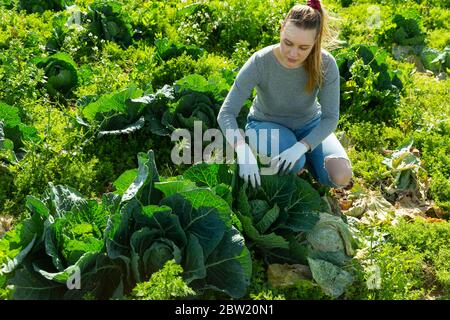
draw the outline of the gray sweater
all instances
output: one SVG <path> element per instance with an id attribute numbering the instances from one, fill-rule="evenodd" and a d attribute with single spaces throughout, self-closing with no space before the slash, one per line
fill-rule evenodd
<path id="1" fill-rule="evenodd" d="M 334 57 L 322 48 L 322 56 L 324 75 L 324 82 L 320 92 L 317 86 L 310 95 L 304 89 L 307 79 L 307 75 L 303 66 L 291 69 L 285 67 L 276 58 L 272 49 L 276 45 L 271 45 L 256 52 L 249 58 L 237 74 L 235 81 L 222 105 L 217 118 L 220 127 L 225 135 L 226 129 L 238 129 L 236 119 L 246 99 L 250 97 L 255 86 L 257 92 L 248 115 L 261 121 L 268 121 L 278 123 L 292 130 L 300 128 L 307 122 L 320 115 L 321 119 L 320 123 L 303 139 L 311 146 L 311 150 L 318 146 L 322 141 L 336 129 L 339 117 L 339 107 L 340 85 L 339 70 Z"/>

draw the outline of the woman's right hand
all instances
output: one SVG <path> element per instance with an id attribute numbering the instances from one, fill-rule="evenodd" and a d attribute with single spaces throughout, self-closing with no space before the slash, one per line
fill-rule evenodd
<path id="1" fill-rule="evenodd" d="M 258 164 L 256 159 L 251 149 L 247 143 L 241 143 L 236 146 L 235 150 L 237 154 L 237 162 L 239 166 L 239 176 L 244 179 L 245 182 L 248 182 L 249 180 L 253 188 L 260 187 L 261 183 Z"/>

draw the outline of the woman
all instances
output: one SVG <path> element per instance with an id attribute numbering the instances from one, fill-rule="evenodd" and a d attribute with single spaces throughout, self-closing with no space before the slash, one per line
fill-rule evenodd
<path id="1" fill-rule="evenodd" d="M 282 24 L 280 31 L 280 43 L 266 47 L 254 53 L 240 70 L 222 106 L 217 119 L 222 132 L 239 132 L 232 138 L 226 133 L 227 141 L 235 148 L 240 177 L 256 188 L 260 183 L 260 172 L 253 150 L 261 156 L 269 158 L 273 173 L 287 173 L 300 174 L 305 163 L 313 175 L 320 183 L 337 188 L 344 187 L 350 182 L 352 175 L 351 163 L 344 149 L 333 132 L 337 127 L 339 116 L 339 71 L 334 57 L 321 47 L 324 36 L 328 34 L 327 16 L 318 0 L 313 1 L 309 0 L 307 5 L 296 5 L 290 10 Z M 253 129 L 256 133 L 256 140 L 250 141 L 250 147 L 238 129 L 236 118 L 244 103 L 256 86 L 257 93 L 247 118 L 246 133 Z M 271 146 L 276 146 L 272 153 Z"/>

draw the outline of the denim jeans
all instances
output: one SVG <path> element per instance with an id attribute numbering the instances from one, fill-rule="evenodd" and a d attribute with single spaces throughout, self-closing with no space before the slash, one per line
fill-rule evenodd
<path id="1" fill-rule="evenodd" d="M 300 128 L 292 130 L 277 123 L 272 122 L 260 121 L 250 116 L 247 119 L 247 123 L 245 127 L 246 134 L 250 128 L 256 130 L 256 139 L 249 139 L 250 147 L 260 155 L 271 158 L 289 148 L 309 134 L 315 126 L 319 125 L 320 119 L 320 115 L 313 119 Z M 326 138 L 315 148 L 309 151 L 299 159 L 289 173 L 296 174 L 304 167 L 308 170 L 319 183 L 332 187 L 338 188 L 342 187 L 331 180 L 325 165 L 325 159 L 330 158 L 342 158 L 347 159 L 351 168 L 351 162 L 344 148 L 333 132 Z M 278 143 L 278 153 L 272 154 L 271 145 L 276 146 Z M 262 133 L 260 129 L 265 129 L 266 133 Z M 278 129 L 278 134 L 271 130 Z"/>

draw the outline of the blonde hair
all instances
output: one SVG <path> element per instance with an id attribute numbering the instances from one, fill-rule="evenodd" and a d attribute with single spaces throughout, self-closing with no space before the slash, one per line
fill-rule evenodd
<path id="1" fill-rule="evenodd" d="M 322 56 L 321 51 L 322 47 L 329 49 L 338 47 L 339 43 L 337 39 L 337 31 L 329 27 L 329 20 L 337 20 L 329 15 L 323 7 L 323 4 L 320 9 L 315 9 L 307 5 L 303 5 L 297 4 L 291 8 L 282 23 L 282 27 L 284 27 L 288 21 L 294 23 L 298 28 L 310 30 L 312 29 L 318 30 L 315 43 L 305 62 L 304 66 L 306 71 L 309 76 L 305 89 L 308 93 L 312 92 L 316 86 L 322 87 L 324 76 L 322 70 Z"/>

